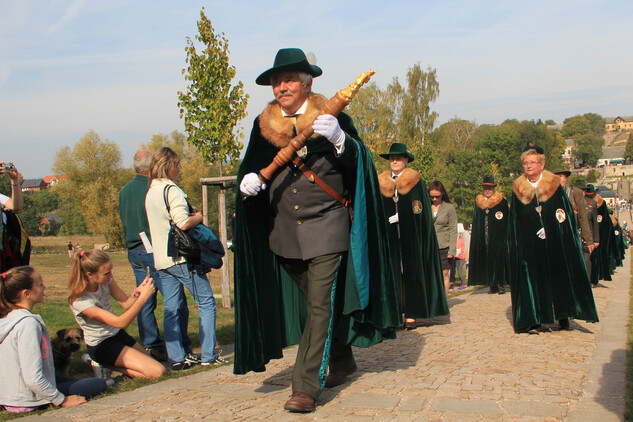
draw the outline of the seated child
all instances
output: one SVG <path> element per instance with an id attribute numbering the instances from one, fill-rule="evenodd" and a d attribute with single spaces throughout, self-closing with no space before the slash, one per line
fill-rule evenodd
<path id="1" fill-rule="evenodd" d="M 85 403 L 87 398 L 93 397 L 104 392 L 107 388 L 105 380 L 97 378 L 77 379 L 66 377 L 56 377 L 49 333 L 41 317 L 32 313 L 34 306 L 44 301 L 45 288 L 41 276 L 32 266 L 23 266 L 14 268 L 0 275 L 0 357 L 0 371 L 4 380 L 0 385 L 0 403 L 8 412 L 23 413 L 51 405 L 69 407 Z"/>
<path id="2" fill-rule="evenodd" d="M 131 377 L 148 378 L 158 378 L 165 374 L 165 367 L 150 356 L 141 345 L 134 340 L 125 330 L 134 320 L 146 301 L 155 291 L 153 279 L 149 276 L 134 290 L 133 295 L 128 297 L 117 284 L 112 275 L 113 264 L 108 254 L 100 250 L 88 250 L 74 253 L 71 265 L 69 304 L 77 322 L 84 331 L 84 337 L 90 357 L 99 364 L 118 371 Z M 126 310 L 119 316 L 114 314 L 112 306 L 112 297 Z"/>

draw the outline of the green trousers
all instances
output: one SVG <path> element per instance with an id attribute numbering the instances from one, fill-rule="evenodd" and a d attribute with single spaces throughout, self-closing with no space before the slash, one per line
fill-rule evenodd
<path id="1" fill-rule="evenodd" d="M 324 350 L 331 310 L 331 295 L 333 283 L 340 264 L 341 254 L 337 253 L 317 257 L 307 260 L 290 259 L 279 257 L 279 261 L 298 286 L 306 299 L 308 315 L 299 345 L 292 380 L 292 392 L 302 392 L 316 398 L 320 391 L 319 372 L 323 359 Z M 351 346 L 342 344 L 334 339 L 332 339 L 329 364 L 330 371 L 343 371 L 351 367 L 355 364 Z"/>

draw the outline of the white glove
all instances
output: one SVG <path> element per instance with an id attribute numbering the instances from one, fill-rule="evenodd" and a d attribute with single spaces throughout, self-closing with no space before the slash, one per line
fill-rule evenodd
<path id="1" fill-rule="evenodd" d="M 399 222 L 399 218 L 398 213 L 396 213 L 388 218 L 388 220 L 390 224 L 394 224 Z"/>
<path id="2" fill-rule="evenodd" d="M 266 184 L 262 185 L 260 180 L 257 174 L 253 172 L 254 173 L 249 173 L 245 175 L 240 184 L 240 190 L 246 197 L 255 196 L 263 189 L 266 189 Z"/>
<path id="3" fill-rule="evenodd" d="M 545 231 L 543 226 L 536 234 L 537 236 L 542 239 L 546 239 L 546 236 Z"/>
<path id="4" fill-rule="evenodd" d="M 327 138 L 335 147 L 339 148 L 344 142 L 345 138 L 345 134 L 340 127 L 338 120 L 334 116 L 330 115 L 321 115 L 313 122 L 313 128 L 314 132 Z"/>

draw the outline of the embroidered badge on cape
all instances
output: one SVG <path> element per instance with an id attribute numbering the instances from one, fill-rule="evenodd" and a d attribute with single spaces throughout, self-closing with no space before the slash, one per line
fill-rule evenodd
<path id="1" fill-rule="evenodd" d="M 416 200 L 412 202 L 413 213 L 416 214 L 421 214 L 422 212 L 422 205 L 420 201 Z"/>
<path id="2" fill-rule="evenodd" d="M 603 222 L 601 221 L 603 220 L 601 215 L 598 215 L 597 218 L 597 222 L 599 223 Z"/>
<path id="3" fill-rule="evenodd" d="M 563 223 L 566 219 L 566 214 L 564 210 L 560 208 L 558 209 L 557 209 L 555 214 L 557 219 L 560 222 L 558 223 Z"/>
<path id="4" fill-rule="evenodd" d="M 614 233 L 617 237 L 619 235 L 619 231 L 617 230 L 616 229 Z"/>
<path id="5" fill-rule="evenodd" d="M 498 211 L 495 213 L 495 217 L 498 221 L 499 220 L 503 219 L 504 216 L 502 211 Z"/>

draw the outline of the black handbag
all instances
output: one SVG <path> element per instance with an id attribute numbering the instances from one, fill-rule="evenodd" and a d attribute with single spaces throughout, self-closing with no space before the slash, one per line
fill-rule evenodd
<path id="1" fill-rule="evenodd" d="M 168 201 L 168 193 L 171 188 L 177 185 L 167 185 L 164 189 L 164 200 L 170 220 L 170 225 L 171 227 L 168 236 L 167 255 L 173 258 L 181 257 L 190 258 L 200 258 L 201 250 L 199 243 L 186 232 L 177 227 L 171 218 L 170 211 L 170 207 Z M 191 207 L 187 201 L 190 213 L 191 211 Z"/>

